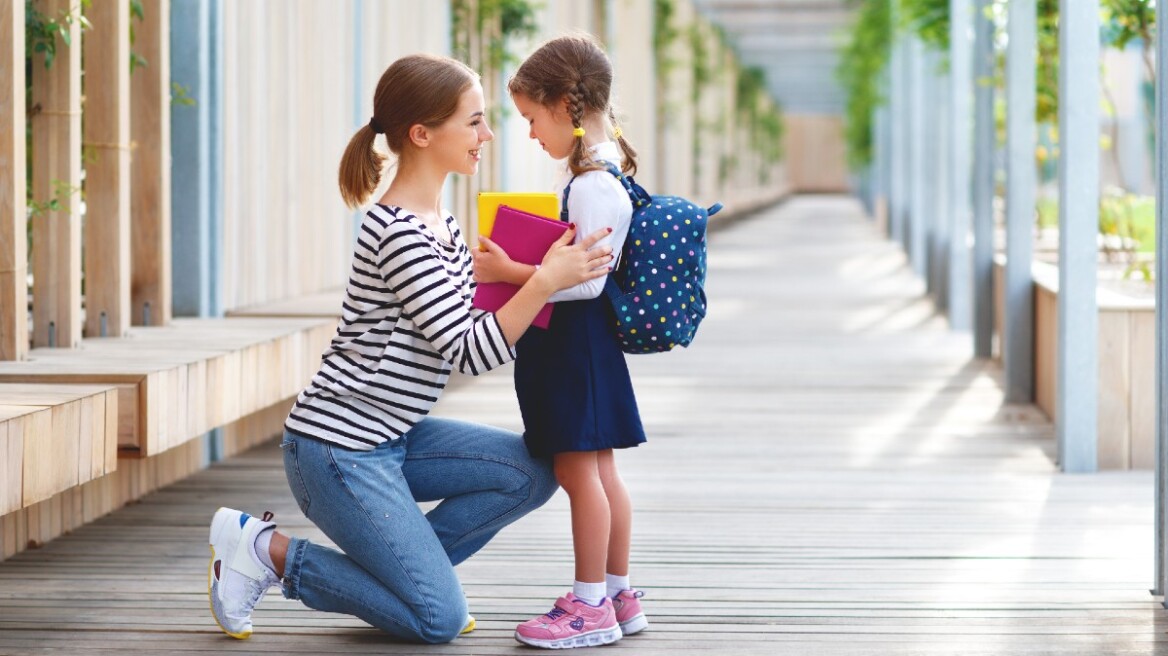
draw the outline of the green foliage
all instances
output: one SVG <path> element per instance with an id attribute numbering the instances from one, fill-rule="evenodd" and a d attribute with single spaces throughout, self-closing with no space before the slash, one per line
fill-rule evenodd
<path id="1" fill-rule="evenodd" d="M 1119 49 L 1124 49 L 1131 41 L 1140 40 L 1147 46 L 1153 43 L 1153 29 L 1156 11 L 1155 0 L 1102 0 L 1103 18 L 1103 31 L 1105 42 Z"/>
<path id="2" fill-rule="evenodd" d="M 889 4 L 885 2 L 865 2 L 861 0 L 851 0 L 850 5 L 856 10 L 856 17 L 847 41 L 841 50 L 836 75 L 847 95 L 845 136 L 848 147 L 850 164 L 855 168 L 863 168 L 871 162 L 873 154 L 872 133 L 872 122 L 874 110 L 885 102 L 881 83 L 890 55 L 893 28 Z"/>
<path id="3" fill-rule="evenodd" d="M 899 9 L 900 27 L 906 29 L 914 31 L 925 44 L 936 49 L 944 51 L 949 49 L 950 11 L 949 0 L 899 0 Z M 865 4 L 884 4 L 883 2 Z"/>
<path id="4" fill-rule="evenodd" d="M 142 0 L 130 0 L 130 13 L 131 17 L 130 26 L 130 42 L 132 47 L 136 39 L 133 19 L 140 21 L 144 20 L 145 16 Z M 138 68 L 142 68 L 148 66 L 147 60 L 139 54 L 131 50 L 130 55 L 130 70 L 131 74 Z"/>
<path id="5" fill-rule="evenodd" d="M 25 59 L 30 59 L 36 54 L 43 54 L 45 69 L 50 68 L 55 58 L 56 53 L 57 37 L 67 46 L 71 45 L 69 30 L 74 23 L 79 23 L 82 29 L 88 29 L 92 26 L 81 12 L 81 8 L 90 6 L 91 0 L 81 0 L 81 4 L 67 11 L 60 12 L 57 16 L 48 16 L 35 8 L 31 0 L 25 0 Z"/>
<path id="6" fill-rule="evenodd" d="M 470 52 L 470 36 L 472 28 L 479 34 L 486 33 L 485 26 L 496 18 L 500 24 L 499 34 L 489 39 L 485 46 L 485 60 L 481 65 L 496 69 L 501 68 L 504 64 L 518 62 L 518 57 L 508 49 L 514 37 L 533 36 L 537 32 L 536 13 L 539 4 L 530 0 L 479 0 L 472 16 L 472 5 L 466 0 L 453 0 L 451 4 L 452 14 L 451 32 L 453 56 L 467 64 L 475 65 Z"/>

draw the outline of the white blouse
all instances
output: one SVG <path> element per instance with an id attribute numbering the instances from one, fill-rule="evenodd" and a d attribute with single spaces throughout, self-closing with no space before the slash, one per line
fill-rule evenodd
<path id="1" fill-rule="evenodd" d="M 614 232 L 597 242 L 596 246 L 610 245 L 613 249 L 613 255 L 619 257 L 630 227 L 633 209 L 628 193 L 617 178 L 607 171 L 587 171 L 572 182 L 568 200 L 569 220 L 577 225 L 576 238 L 581 239 L 600 229 L 611 227 Z M 603 276 L 557 292 L 550 297 L 549 302 L 584 300 L 595 298 L 602 293 L 607 276 Z M 621 152 L 616 142 L 608 141 L 590 147 L 592 159 L 606 161 L 620 168 Z M 562 207 L 563 190 L 572 178 L 572 172 L 567 169 L 555 188 Z M 616 259 L 612 263 L 613 267 L 618 263 Z"/>

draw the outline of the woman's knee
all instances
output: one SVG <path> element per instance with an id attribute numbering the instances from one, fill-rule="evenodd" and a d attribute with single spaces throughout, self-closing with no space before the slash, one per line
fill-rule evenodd
<path id="1" fill-rule="evenodd" d="M 465 600 L 461 596 L 457 599 L 453 599 L 440 603 L 431 604 L 427 618 L 420 618 L 418 638 L 423 642 L 431 644 L 440 644 L 447 643 L 455 639 L 465 627 L 469 617 Z"/>

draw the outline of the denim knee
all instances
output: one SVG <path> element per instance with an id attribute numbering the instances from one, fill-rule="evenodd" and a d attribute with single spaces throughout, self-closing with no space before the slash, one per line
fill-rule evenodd
<path id="1" fill-rule="evenodd" d="M 435 604 L 429 621 L 420 621 L 418 638 L 422 641 L 431 644 L 440 644 L 450 642 L 456 638 L 466 626 L 469 616 L 465 600 L 461 595 L 458 599 L 440 604 Z"/>
<path id="2" fill-rule="evenodd" d="M 534 465 L 531 469 L 531 476 L 529 480 L 528 497 L 536 508 L 541 506 L 549 500 L 559 488 L 550 459 L 544 458 L 534 460 Z"/>

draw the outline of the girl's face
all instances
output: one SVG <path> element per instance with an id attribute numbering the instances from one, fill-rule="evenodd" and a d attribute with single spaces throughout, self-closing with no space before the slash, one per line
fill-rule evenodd
<path id="1" fill-rule="evenodd" d="M 536 103 L 524 95 L 514 94 L 512 99 L 518 111 L 529 122 L 529 137 L 538 141 L 545 151 L 554 159 L 560 160 L 568 157 L 574 145 L 573 126 L 565 103 L 559 102 L 549 107 Z"/>
<path id="2" fill-rule="evenodd" d="M 481 159 L 481 150 L 482 144 L 493 139 L 493 133 L 486 124 L 484 96 L 481 85 L 477 82 L 461 94 L 458 106 L 454 114 L 434 130 L 433 151 L 445 169 L 451 172 L 472 175 L 477 172 L 478 164 Z"/>

